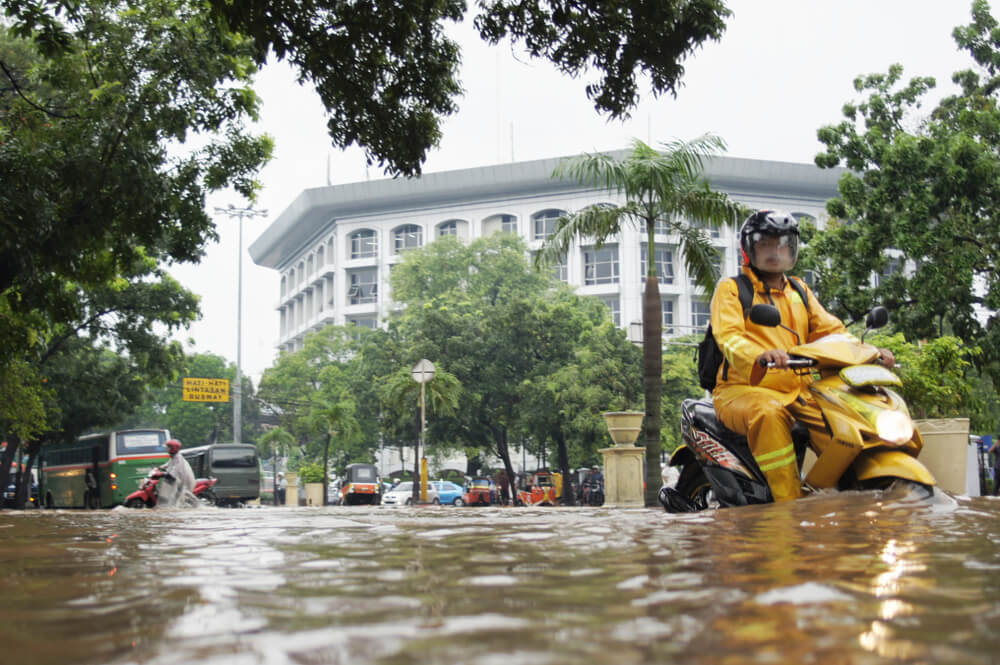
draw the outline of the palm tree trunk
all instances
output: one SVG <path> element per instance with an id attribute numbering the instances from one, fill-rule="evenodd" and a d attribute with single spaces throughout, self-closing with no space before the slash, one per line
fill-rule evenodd
<path id="1" fill-rule="evenodd" d="M 662 381 L 662 306 L 656 272 L 655 263 L 650 262 L 651 269 L 647 273 L 643 304 L 643 352 L 645 411 L 643 430 L 645 446 L 645 506 L 650 507 L 658 506 L 658 494 L 661 482 L 660 456 L 662 447 L 660 436 L 662 421 L 661 411 Z"/>

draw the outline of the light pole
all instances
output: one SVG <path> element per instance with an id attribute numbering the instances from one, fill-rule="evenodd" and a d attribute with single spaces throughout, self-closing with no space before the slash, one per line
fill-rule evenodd
<path id="1" fill-rule="evenodd" d="M 242 312 L 242 270 L 243 248 L 243 218 L 263 217 L 267 215 L 267 210 L 254 210 L 252 206 L 245 208 L 238 208 L 230 204 L 227 208 L 216 207 L 214 212 L 226 214 L 231 218 L 239 218 L 237 298 L 237 315 L 236 374 L 233 389 L 233 443 L 240 443 L 242 438 L 241 425 L 242 406 L 241 399 L 242 376 L 241 369 L 241 334 Z"/>

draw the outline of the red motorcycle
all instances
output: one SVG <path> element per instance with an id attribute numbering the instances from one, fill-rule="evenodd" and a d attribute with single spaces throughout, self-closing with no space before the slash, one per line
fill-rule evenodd
<path id="1" fill-rule="evenodd" d="M 167 474 L 162 467 L 154 467 L 140 483 L 139 488 L 127 497 L 124 506 L 131 508 L 153 508 L 157 505 L 158 499 L 157 487 Z M 209 505 L 216 505 L 217 501 L 213 489 L 218 481 L 216 477 L 196 479 L 196 483 L 192 493 L 199 502 Z"/>

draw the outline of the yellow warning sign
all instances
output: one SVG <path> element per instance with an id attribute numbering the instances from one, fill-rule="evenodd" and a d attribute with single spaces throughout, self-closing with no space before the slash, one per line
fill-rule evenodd
<path id="1" fill-rule="evenodd" d="M 229 402 L 229 380 L 212 378 L 194 378 L 188 377 L 183 379 L 183 400 L 199 402 Z"/>

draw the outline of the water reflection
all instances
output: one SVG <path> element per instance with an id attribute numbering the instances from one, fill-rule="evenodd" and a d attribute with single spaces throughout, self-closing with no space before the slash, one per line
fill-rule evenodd
<path id="1" fill-rule="evenodd" d="M 993 527 L 1000 513 L 1000 501 L 982 498 L 930 503 L 905 494 L 824 493 L 794 503 L 675 516 L 652 510 L 336 507 L 321 509 L 281 509 L 0 513 L 0 639 L 15 663 L 469 663 L 865 663 L 886 662 L 993 663 L 998 646 L 1000 546 Z"/>

